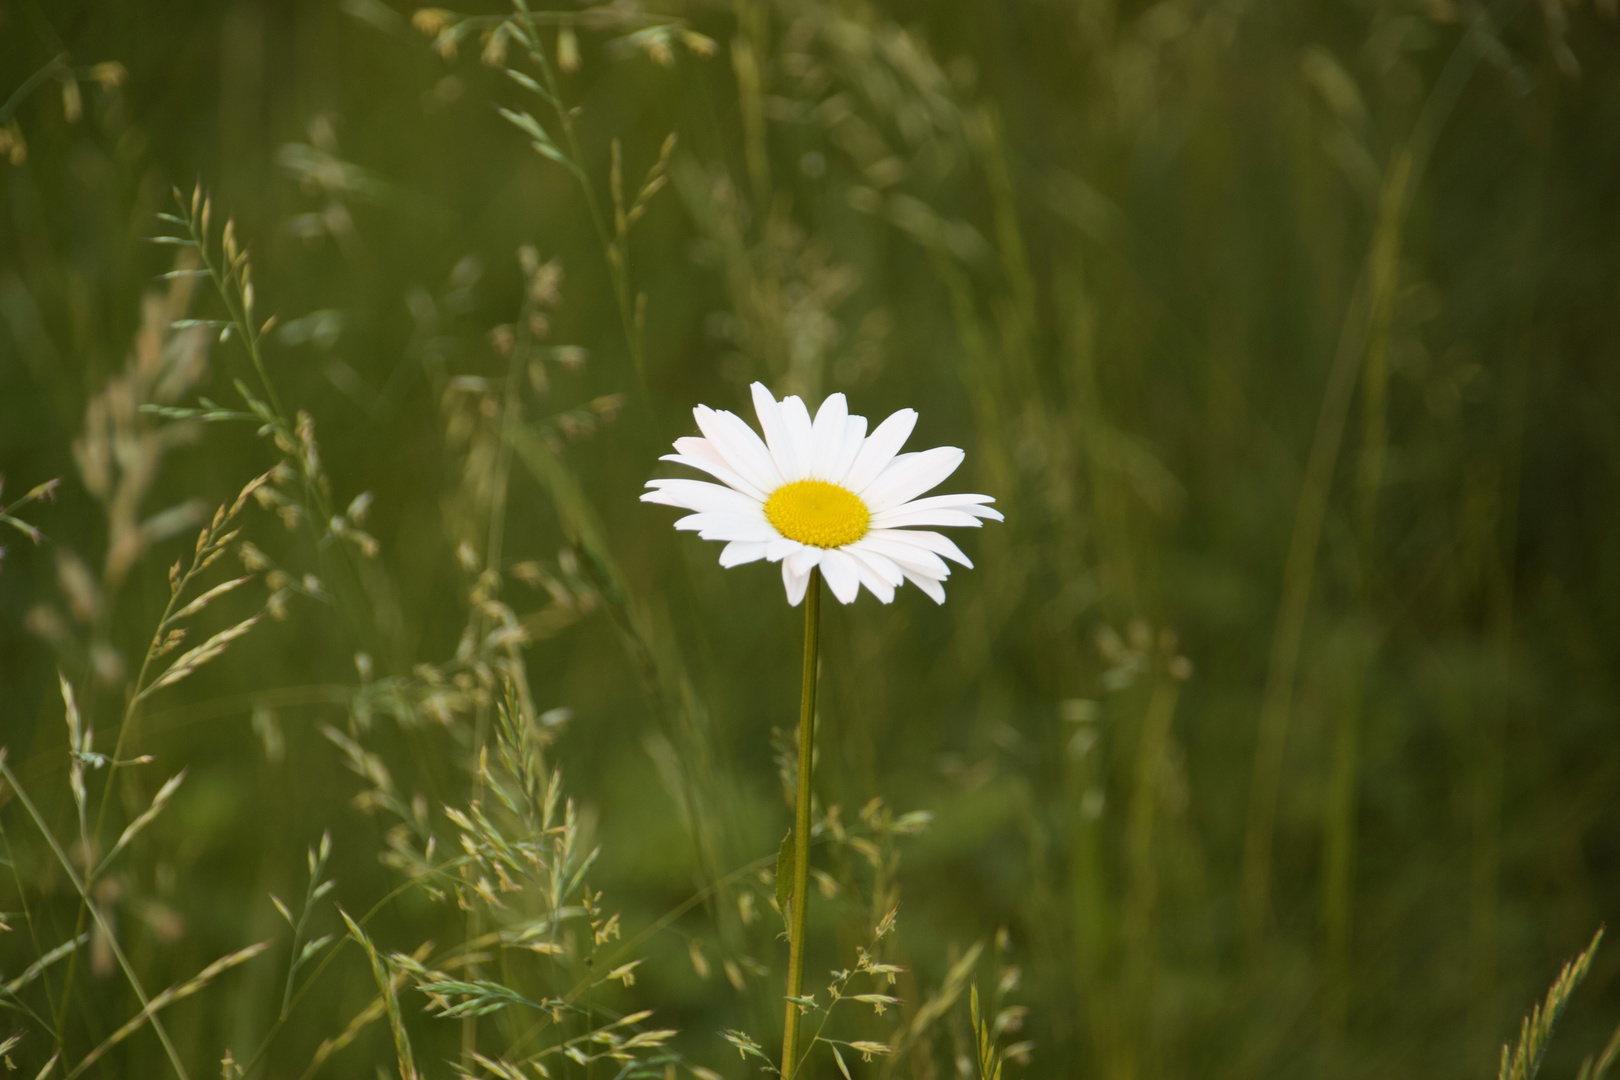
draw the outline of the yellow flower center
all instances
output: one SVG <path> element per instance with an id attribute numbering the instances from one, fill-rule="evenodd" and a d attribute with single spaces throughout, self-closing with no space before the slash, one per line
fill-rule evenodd
<path id="1" fill-rule="evenodd" d="M 834 548 L 855 542 L 866 534 L 870 521 L 870 511 L 859 497 L 844 487 L 823 480 L 807 479 L 786 484 L 774 491 L 765 504 L 764 511 L 769 521 L 784 537 L 822 548 Z"/>

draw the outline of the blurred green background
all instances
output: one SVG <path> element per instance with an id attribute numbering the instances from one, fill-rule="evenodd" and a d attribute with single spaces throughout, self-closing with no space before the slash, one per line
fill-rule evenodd
<path id="1" fill-rule="evenodd" d="M 1620 904 L 1620 320 L 1620 26 L 1609 1 L 1122 0 L 766 0 L 568 9 L 579 63 L 546 24 L 588 189 L 609 217 L 615 139 L 629 204 L 672 131 L 679 139 L 614 272 L 578 177 L 531 146 L 494 106 L 532 109 L 559 141 L 557 116 L 497 67 L 477 25 L 369 0 L 0 0 L 0 90 L 7 133 L 0 196 L 0 500 L 61 475 L 57 501 L 21 512 L 48 540 L 9 534 L 0 575 L 0 744 L 51 820 L 71 832 L 59 666 L 109 750 L 131 672 L 166 598 L 164 568 L 190 546 L 152 529 L 122 582 L 108 581 L 109 521 L 74 463 L 88 404 L 122 368 L 173 249 L 141 242 L 198 178 L 251 252 L 267 366 L 284 402 L 311 415 L 336 507 L 369 490 L 378 556 L 341 573 L 332 549 L 252 508 L 244 534 L 293 573 L 326 581 L 186 683 L 151 697 L 130 746 L 159 760 L 119 788 L 113 823 L 139 812 L 161 779 L 186 767 L 188 780 L 102 901 L 154 987 L 283 928 L 264 894 L 301 895 L 305 848 L 331 829 L 337 901 L 365 911 L 398 881 L 375 857 L 387 825 L 350 804 L 359 784 L 319 725 L 345 725 L 363 652 L 380 679 L 455 655 L 487 526 L 507 327 L 522 305 L 521 244 L 563 271 L 520 393 L 522 421 L 548 451 L 514 462 L 498 549 L 538 708 L 573 711 L 552 753 L 603 852 L 590 881 L 636 933 L 721 875 L 773 854 L 790 817 L 774 748 L 794 727 L 801 625 L 771 568 L 718 569 L 717 553 L 636 497 L 698 402 L 744 413 L 751 379 L 814 399 L 841 389 L 857 414 L 919 409 L 916 443 L 968 449 L 951 489 L 992 493 L 1008 521 L 959 538 L 977 567 L 952 577 L 943 609 L 916 593 L 826 610 L 817 797 L 852 821 L 872 797 L 935 821 L 900 845 L 897 946 L 905 1013 L 976 940 L 1017 968 L 1029 1058 L 1009 1075 L 1111 1077 L 1482 1076 L 1557 969 Z M 770 1047 L 786 950 L 729 885 L 648 941 L 631 1002 L 657 1008 L 687 1057 L 731 1076 L 751 1072 L 714 1033 L 743 1026 Z M 171 1012 L 171 1032 L 197 1076 L 251 1054 L 278 1011 L 286 957 L 258 959 Z M 179 425 L 134 521 L 199 498 L 209 511 L 281 457 L 249 424 Z M 0 807 L 13 874 L 0 879 L 0 970 L 11 976 L 38 955 L 15 913 L 66 940 L 77 902 L 14 801 Z M 449 803 L 466 791 L 471 728 L 377 720 L 370 736 L 404 791 Z M 375 990 L 358 952 L 335 966 L 267 1054 L 264 1076 L 294 1076 Z M 1620 1010 L 1613 955 L 1601 953 L 1549 1058 L 1553 1076 L 1601 1047 Z M 850 962 L 866 912 L 853 887 L 813 909 L 811 975 Z M 83 975 L 89 997 L 62 1037 L 73 1062 L 140 1006 L 115 978 Z M 406 896 L 373 923 L 380 944 L 407 952 L 457 919 Z M 240 408 L 231 384 L 250 370 L 234 341 L 214 345 L 198 394 Z M 103 1060 L 102 1076 L 157 1076 L 167 1067 L 149 1031 Z M 362 1076 L 392 1061 L 386 1030 L 375 1025 L 326 1072 Z M 957 1076 L 950 1038 L 893 1071 Z M 101 584 L 98 609 L 76 613 L 67 551 Z M 427 1075 L 448 1076 L 458 1034 L 425 1033 Z M 50 1044 L 37 1033 L 17 1053 L 37 1070 Z M 231 598 L 240 619 L 263 603 L 256 585 Z"/>

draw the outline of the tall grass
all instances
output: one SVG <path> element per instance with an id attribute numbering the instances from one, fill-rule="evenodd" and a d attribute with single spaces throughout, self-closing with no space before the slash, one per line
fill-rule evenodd
<path id="1" fill-rule="evenodd" d="M 807 1076 L 1073 1076 L 1604 1075 L 1614 1061 L 1612 963 L 1588 946 L 1505 1047 L 1515 1018 L 1611 914 L 1616 646 L 1614 225 L 1616 77 L 1612 3 L 853 4 L 819 1 L 407 10 L 374 0 L 289 8 L 242 0 L 223 8 L 83 3 L 0 6 L 0 528 L 8 539 L 0 576 L 0 1053 L 27 1075 L 733 1076 L 776 1067 L 787 961 L 777 855 L 797 794 L 797 619 L 757 567 L 725 572 L 633 499 L 697 401 L 738 409 L 751 379 L 812 398 L 840 389 L 867 415 L 916 406 L 925 440 L 966 446 L 972 489 L 995 494 L 1009 521 L 976 537 L 943 610 L 915 597 L 824 612 L 804 1032 Z"/>

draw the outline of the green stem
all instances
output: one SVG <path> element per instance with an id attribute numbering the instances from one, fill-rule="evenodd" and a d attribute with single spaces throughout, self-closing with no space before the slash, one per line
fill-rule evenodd
<path id="1" fill-rule="evenodd" d="M 8 783 L 43 836 L 69 880 L 82 899 L 81 911 L 88 910 L 105 936 L 109 947 L 144 1009 L 150 1009 L 151 1001 L 106 920 L 91 902 L 86 885 L 80 881 L 69 858 L 63 850 L 35 805 L 0 756 L 0 778 Z M 149 1019 L 179 1079 L 188 1080 L 188 1075 L 165 1027 L 154 1011 Z M 58 1034 L 61 1030 L 61 1019 L 57 1018 Z M 79 951 L 76 947 L 72 955 L 76 956 Z M 62 1003 L 65 1009 L 66 997 Z"/>
<path id="2" fill-rule="evenodd" d="M 161 647 L 170 620 L 177 609 L 179 599 L 201 568 L 203 557 L 199 548 L 190 567 L 174 585 L 129 695 L 119 727 L 96 815 L 94 832 L 86 832 L 82 808 L 80 824 L 81 838 L 86 855 L 84 888 L 80 890 L 82 901 L 78 909 L 73 936 L 75 940 L 84 933 L 87 916 L 94 915 L 99 923 L 101 919 L 99 913 L 93 911 L 89 888 L 95 884 L 97 869 L 91 865 L 92 837 L 99 841 L 105 822 L 119 761 L 123 759 L 129 736 L 145 691 L 152 663 Z M 78 960 L 78 950 L 68 957 L 62 992 L 54 1018 L 59 1050 L 63 1049 L 66 1017 Z M 209 534 L 210 542 L 217 533 L 211 527 Z"/>
<path id="3" fill-rule="evenodd" d="M 6 123 L 29 95 L 49 78 L 57 74 L 67 67 L 68 54 L 63 52 L 36 71 L 17 88 L 0 107 L 0 123 Z"/>
<path id="4" fill-rule="evenodd" d="M 821 582 L 820 569 L 812 570 L 805 600 L 806 622 L 798 755 L 798 774 L 794 836 L 794 874 L 790 905 L 790 953 L 781 1073 L 782 1080 L 792 1080 L 797 1064 L 796 1048 L 802 1011 L 796 1001 L 802 994 L 811 836 L 811 778 L 814 756 L 814 727 Z"/>
<path id="5" fill-rule="evenodd" d="M 573 112 L 563 104 L 561 83 L 536 39 L 529 48 L 530 55 L 541 71 L 550 100 L 567 144 L 568 156 L 586 202 L 589 215 L 603 249 L 612 280 L 615 299 L 643 398 L 650 402 L 650 393 L 646 379 L 642 336 L 635 317 L 629 283 L 627 238 L 622 232 L 616 238 L 609 230 L 599 199 L 589 180 L 584 157 L 573 123 Z"/>

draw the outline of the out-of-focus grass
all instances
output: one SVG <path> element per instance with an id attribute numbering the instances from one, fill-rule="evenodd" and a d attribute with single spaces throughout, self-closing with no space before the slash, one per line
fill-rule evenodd
<path id="1" fill-rule="evenodd" d="M 450 729 L 395 724 L 382 685 L 419 704 L 433 691 L 412 669 L 455 657 L 486 567 L 525 626 L 528 712 L 573 711 L 549 748 L 601 853 L 590 875 L 632 937 L 700 892 L 705 900 L 637 947 L 648 956 L 621 1007 L 657 1006 L 685 1060 L 737 1073 L 717 1028 L 744 1028 L 770 1046 L 785 950 L 746 905 L 788 822 L 775 747 L 792 742 L 798 629 L 769 569 L 730 570 L 634 497 L 696 402 L 744 410 L 749 379 L 814 398 L 843 389 L 858 413 L 919 408 L 918 443 L 964 445 L 963 488 L 995 494 L 1008 522 L 973 534 L 943 610 L 914 593 L 826 612 L 819 799 L 853 823 L 868 800 L 936 815 L 887 879 L 841 848 L 824 868 L 853 886 L 813 910 L 811 973 L 850 965 L 880 898 L 899 897 L 900 1012 L 910 1017 L 976 941 L 986 988 L 1014 964 L 1030 1076 L 1461 1076 L 1487 1073 L 1523 1009 L 1614 909 L 1620 568 L 1616 180 L 1620 173 L 1620 31 L 1607 4 L 1115 2 L 674 5 L 635 25 L 630 8 L 570 31 L 579 65 L 549 25 L 539 33 L 578 143 L 539 97 L 499 71 L 478 26 L 374 3 L 0 3 L 0 96 L 64 57 L 3 115 L 11 158 L 0 170 L 0 505 L 59 475 L 58 500 L 17 510 L 47 541 L 8 530 L 0 580 L 0 746 L 58 835 L 77 836 L 56 670 L 66 674 L 105 754 L 190 531 L 283 456 L 248 423 L 211 423 L 174 437 L 138 504 L 104 508 L 83 477 L 88 405 L 122 369 L 173 249 L 141 243 L 199 178 L 249 250 L 269 381 L 314 423 L 321 464 L 282 488 L 338 514 L 365 490 L 378 550 L 250 505 L 244 535 L 290 575 L 285 622 L 269 619 L 194 676 L 145 700 L 125 754 L 156 757 L 111 785 L 103 848 L 183 766 L 188 777 L 97 899 L 152 994 L 262 939 L 277 947 L 164 1014 L 175 1049 L 197 1076 L 255 1052 L 285 1000 L 288 931 L 267 899 L 306 889 L 305 851 L 331 829 L 333 898 L 358 917 L 400 882 L 375 859 L 393 819 L 351 805 L 361 785 L 321 726 L 350 730 L 355 701 L 379 702 L 367 744 L 432 811 L 468 801 L 468 749 L 493 737 L 491 708 L 472 708 Z M 15 800 L 0 807 L 11 874 L 0 874 L 0 971 L 8 978 L 72 934 L 79 900 Z M 295 1076 L 378 992 L 351 944 L 269 1046 L 266 1075 Z M 141 1009 L 104 954 L 87 948 L 62 1036 L 72 1065 Z M 407 890 L 364 931 L 384 952 L 458 940 L 477 926 Z M 1555 1071 L 1600 1046 L 1617 1010 L 1602 953 L 1550 1053 Z M 414 990 L 402 998 L 426 1073 L 446 1076 L 470 1026 L 422 1016 Z M 975 1056 L 963 998 L 941 1021 L 936 1049 L 891 1069 L 946 1076 Z M 214 344 L 198 394 L 240 409 L 231 381 L 255 378 L 237 340 Z M 627 209 L 674 132 L 666 184 L 620 240 L 609 179 L 618 154 Z M 142 1030 L 95 1065 L 107 1075 L 159 1075 L 165 1049 Z M 381 1019 L 326 1068 L 360 1073 L 397 1056 Z M 495 111 L 530 109 L 585 184 Z M 209 634 L 264 606 L 258 582 L 219 602 Z M 173 532 L 124 551 L 117 541 L 174 506 Z M 563 271 L 540 301 L 522 244 Z M 55 1049 L 33 1028 L 15 1056 L 36 1071 Z M 345 933 L 329 905 L 310 916 L 310 934 Z M 539 81 L 544 72 L 510 41 L 503 61 Z M 191 314 L 223 316 L 199 281 Z M 508 361 L 527 333 L 536 367 Z M 107 773 L 90 768 L 91 814 Z"/>

